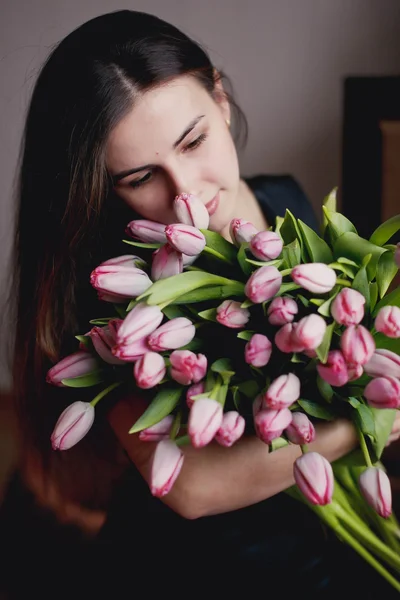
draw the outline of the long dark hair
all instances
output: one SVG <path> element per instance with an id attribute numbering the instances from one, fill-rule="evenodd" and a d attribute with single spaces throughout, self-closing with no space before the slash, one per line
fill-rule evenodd
<path id="1" fill-rule="evenodd" d="M 182 74 L 193 74 L 212 96 L 216 82 L 215 71 L 206 52 L 177 28 L 149 14 L 124 10 L 99 16 L 80 26 L 56 46 L 41 70 L 30 102 L 23 139 L 17 194 L 19 198 L 15 244 L 15 275 L 16 329 L 13 371 L 14 389 L 22 425 L 22 437 L 30 451 L 36 449 L 44 464 L 71 492 L 71 479 L 66 473 L 72 472 L 74 482 L 78 483 L 77 466 L 90 463 L 90 454 L 107 453 L 104 434 L 96 436 L 96 428 L 75 448 L 65 453 L 53 453 L 48 439 L 62 408 L 71 401 L 70 391 L 63 389 L 55 389 L 45 383 L 45 374 L 53 363 L 76 349 L 74 335 L 87 329 L 89 318 L 105 313 L 89 283 L 89 274 L 102 260 L 127 251 L 119 246 L 126 225 L 133 213 L 114 195 L 105 167 L 105 144 L 110 131 L 132 107 L 137 94 Z M 228 93 L 239 123 L 243 116 Z"/>

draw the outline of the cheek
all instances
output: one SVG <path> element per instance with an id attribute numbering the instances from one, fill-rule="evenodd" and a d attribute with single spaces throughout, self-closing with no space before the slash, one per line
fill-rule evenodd
<path id="1" fill-rule="evenodd" d="M 239 176 L 238 160 L 235 146 L 229 132 L 222 132 L 215 142 L 210 142 L 210 149 L 208 165 L 210 170 L 225 187 L 235 187 Z"/>
<path id="2" fill-rule="evenodd" d="M 139 192 L 128 190 L 124 190 L 118 193 L 121 198 L 134 212 L 138 214 L 141 218 L 168 224 L 173 222 L 174 216 L 171 210 L 171 202 L 169 197 L 167 197 L 166 190 L 161 186 L 157 186 L 153 184 L 147 193 L 144 189 Z"/>

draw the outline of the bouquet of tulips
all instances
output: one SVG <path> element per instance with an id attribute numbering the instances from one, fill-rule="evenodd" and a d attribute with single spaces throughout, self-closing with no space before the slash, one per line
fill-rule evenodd
<path id="1" fill-rule="evenodd" d="M 97 402 L 120 384 L 148 397 L 148 408 L 129 429 L 144 441 L 156 442 L 150 485 L 152 494 L 160 497 L 170 492 L 184 462 L 183 444 L 201 448 L 212 442 L 229 447 L 245 435 L 254 434 L 274 451 L 288 444 L 299 444 L 303 454 L 294 462 L 294 486 L 286 491 L 315 511 L 321 519 L 400 591 L 400 527 L 391 509 L 391 487 L 381 458 L 400 400 L 400 288 L 390 289 L 400 266 L 400 247 L 389 242 L 400 228 L 400 214 L 379 226 L 368 240 L 359 236 L 353 224 L 336 210 L 336 188 L 324 199 L 322 231 L 318 234 L 289 211 L 266 231 L 259 231 L 249 222 L 234 218 L 230 227 L 231 242 L 209 229 L 209 215 L 204 205 L 194 196 L 183 194 L 175 199 L 176 223 L 168 225 L 142 220 L 129 222 L 127 244 L 141 249 L 141 256 L 129 254 L 109 259 L 92 271 L 91 282 L 101 299 L 113 305 L 114 316 L 91 321 L 91 330 L 77 337 L 80 349 L 51 368 L 46 378 L 50 384 L 77 387 L 97 386 L 100 390 L 90 403 L 77 400 L 62 413 L 52 434 L 53 449 L 65 450 L 78 443 L 92 426 Z M 345 417 L 351 420 L 359 433 L 360 449 L 331 465 L 323 456 L 306 447 L 316 438 L 315 423 Z"/>

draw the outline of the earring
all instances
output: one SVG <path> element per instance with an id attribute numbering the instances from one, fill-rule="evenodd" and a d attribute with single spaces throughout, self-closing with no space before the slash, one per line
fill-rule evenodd
<path id="1" fill-rule="evenodd" d="M 226 122 L 229 129 L 231 123 L 230 119 L 226 119 Z"/>

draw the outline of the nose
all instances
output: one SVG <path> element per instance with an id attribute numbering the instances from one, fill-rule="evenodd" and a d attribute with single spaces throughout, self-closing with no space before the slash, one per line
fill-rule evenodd
<path id="1" fill-rule="evenodd" d="M 182 193 L 186 193 L 198 196 L 200 195 L 200 191 L 195 174 L 196 169 L 187 165 L 183 165 L 178 163 L 168 169 L 168 178 L 170 183 L 171 191 L 173 198 Z"/>

